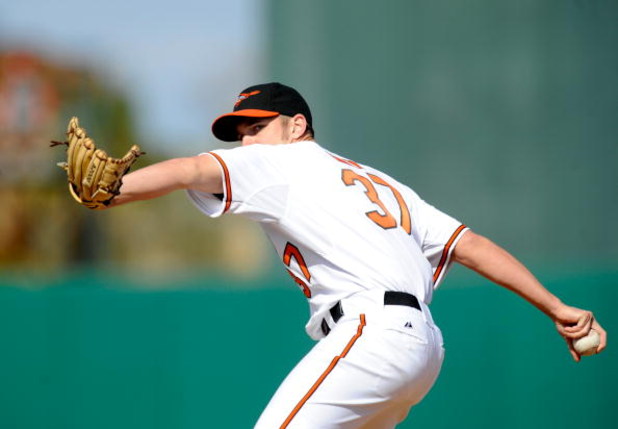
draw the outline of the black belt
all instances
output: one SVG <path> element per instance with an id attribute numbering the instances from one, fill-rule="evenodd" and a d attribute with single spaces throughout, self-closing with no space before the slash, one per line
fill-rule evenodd
<path id="1" fill-rule="evenodd" d="M 415 308 L 420 311 L 421 307 L 418 300 L 414 295 L 405 292 L 387 291 L 384 294 L 384 305 L 400 305 Z M 334 322 L 337 323 L 344 314 L 341 304 L 339 300 L 329 311 Z M 323 319 L 321 325 L 321 329 L 324 335 L 328 335 L 331 329 L 325 319 Z"/>

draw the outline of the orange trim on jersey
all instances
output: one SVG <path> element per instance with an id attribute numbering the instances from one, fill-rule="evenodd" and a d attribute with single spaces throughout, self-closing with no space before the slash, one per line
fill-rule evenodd
<path id="1" fill-rule="evenodd" d="M 356 333 L 348 343 L 340 355 L 336 356 L 332 361 L 330 365 L 318 379 L 307 393 L 296 406 L 291 413 L 280 427 L 280 429 L 286 429 L 290 423 L 304 405 L 315 392 L 326 378 L 332 371 L 340 360 L 344 358 L 358 339 L 362 334 L 363 329 L 366 324 L 365 315 L 361 313 L 360 318 L 360 322 Z"/>
<path id="2" fill-rule="evenodd" d="M 223 169 L 224 177 L 225 194 L 226 196 L 225 206 L 223 212 L 224 213 L 228 211 L 231 205 L 232 199 L 232 193 L 230 176 L 229 171 L 225 162 L 220 156 L 212 152 L 208 153 L 213 156 L 219 163 Z"/>
<path id="3" fill-rule="evenodd" d="M 468 227 L 462 224 L 456 230 L 450 238 L 446 244 L 443 250 L 440 261 L 437 267 L 433 277 L 433 281 L 435 284 L 441 274 L 448 259 L 448 256 L 450 252 L 450 249 L 453 243 L 462 231 Z"/>
<path id="4" fill-rule="evenodd" d="M 289 242 L 287 242 L 283 254 L 283 263 L 288 267 L 289 267 L 293 256 L 302 272 L 303 275 L 308 282 L 312 281 L 311 280 L 311 275 L 308 268 L 304 258 L 299 250 L 296 246 Z M 308 284 L 304 282 L 295 275 L 293 273 L 289 268 L 288 272 L 294 280 L 303 290 L 304 295 L 308 298 L 311 298 L 311 292 Z"/>
<path id="5" fill-rule="evenodd" d="M 359 164 L 351 160 L 340 157 L 335 155 L 331 153 L 328 154 L 338 161 L 343 163 L 357 168 L 362 169 L 362 166 Z"/>

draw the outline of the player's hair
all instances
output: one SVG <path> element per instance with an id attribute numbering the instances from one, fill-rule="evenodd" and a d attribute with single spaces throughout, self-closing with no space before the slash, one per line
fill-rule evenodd
<path id="1" fill-rule="evenodd" d="M 305 133 L 301 136 L 300 140 L 309 140 L 314 139 L 315 135 L 314 131 L 311 125 L 307 122 L 306 123 L 306 128 Z M 281 120 L 283 126 L 287 126 L 292 117 L 284 115 L 280 115 Z"/>

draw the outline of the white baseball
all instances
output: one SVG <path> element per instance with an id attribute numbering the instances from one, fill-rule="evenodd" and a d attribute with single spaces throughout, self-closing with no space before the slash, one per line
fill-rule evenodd
<path id="1" fill-rule="evenodd" d="M 589 334 L 581 338 L 577 339 L 573 341 L 573 346 L 575 350 L 579 355 L 583 356 L 587 356 L 595 354 L 598 347 L 600 343 L 600 336 L 598 332 L 594 330 L 590 330 Z"/>

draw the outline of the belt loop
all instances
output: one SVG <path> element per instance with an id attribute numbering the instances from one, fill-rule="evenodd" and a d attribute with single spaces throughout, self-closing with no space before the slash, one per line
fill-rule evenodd
<path id="1" fill-rule="evenodd" d="M 323 320 L 322 318 L 321 327 L 322 332 L 326 337 L 330 332 L 331 330 L 327 322 L 325 317 Z"/>
<path id="2" fill-rule="evenodd" d="M 333 325 L 337 323 L 341 318 L 344 314 L 342 307 L 341 301 L 338 301 L 334 306 L 330 308 L 329 312 L 333 321 Z M 330 333 L 331 329 L 328 322 L 327 323 L 327 318 L 323 318 L 321 323 L 321 327 L 322 333 L 326 336 Z"/>
<path id="3" fill-rule="evenodd" d="M 335 323 L 337 323 L 341 318 L 344 314 L 342 306 L 341 301 L 339 301 L 332 307 L 331 307 L 329 311 L 334 322 Z"/>

